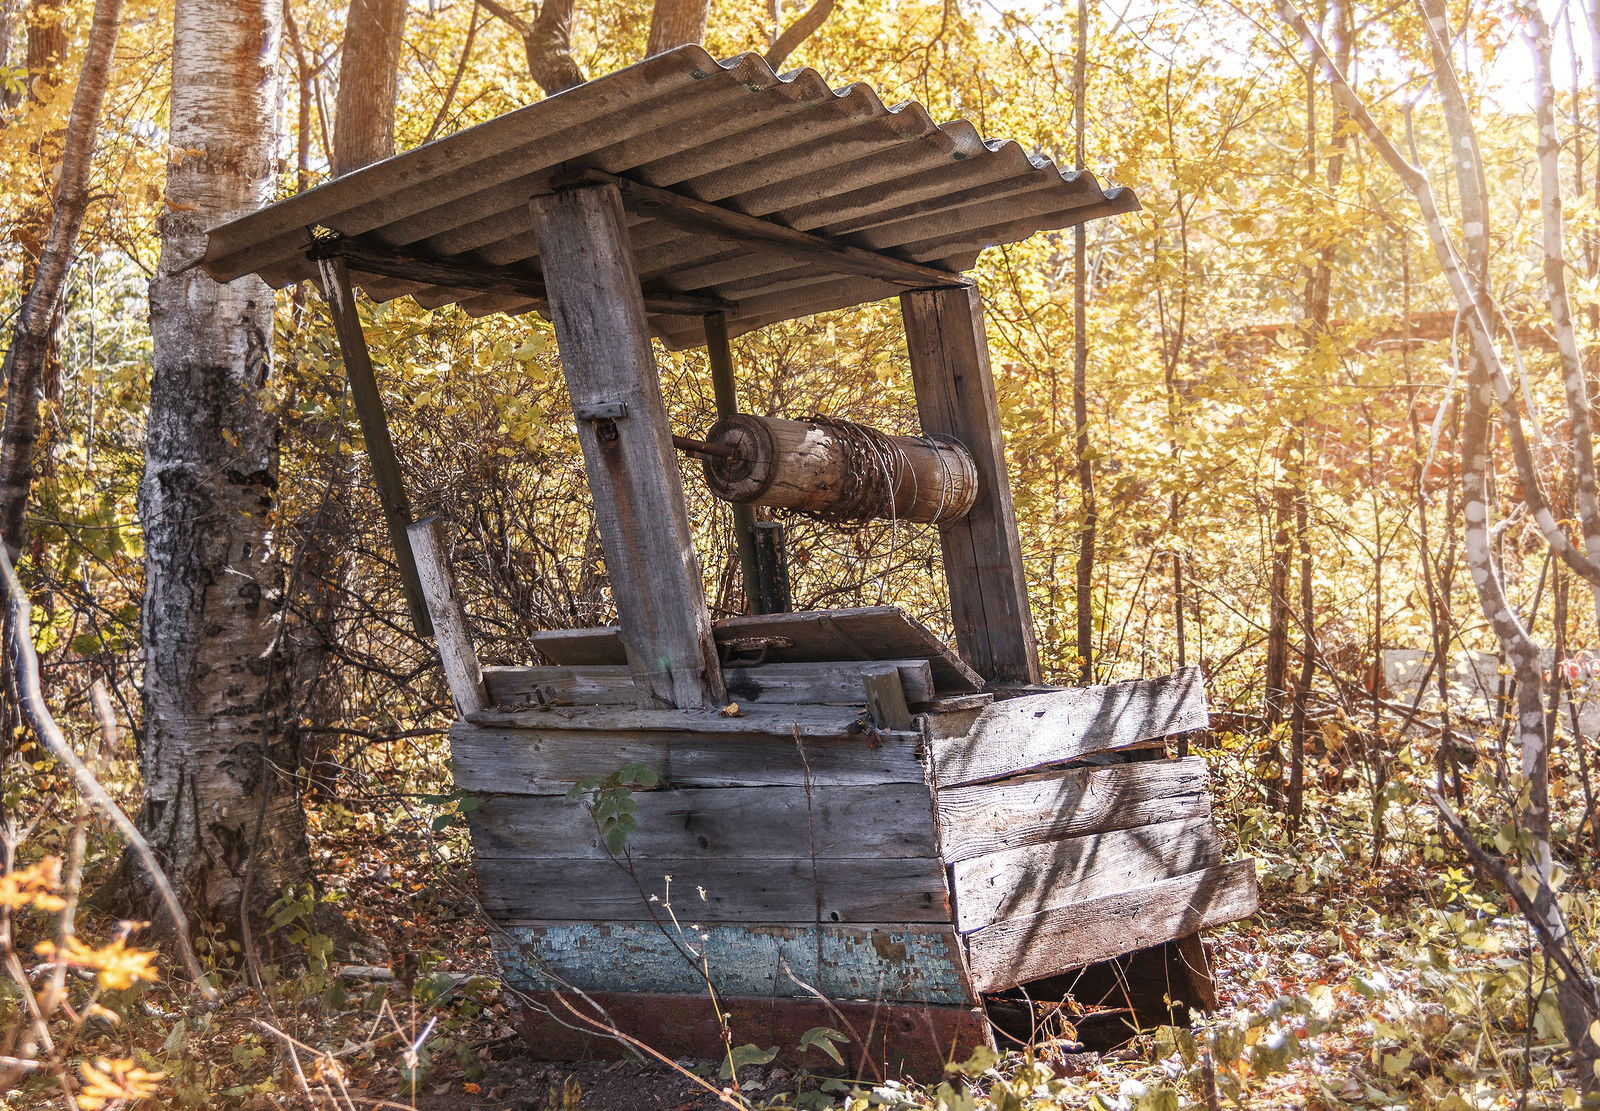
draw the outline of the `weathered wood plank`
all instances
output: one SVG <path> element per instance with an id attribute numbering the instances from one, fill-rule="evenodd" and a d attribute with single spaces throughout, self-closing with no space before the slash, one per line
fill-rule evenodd
<path id="1" fill-rule="evenodd" d="M 833 998 L 876 998 L 881 975 L 883 999 L 957 1005 L 976 1001 L 964 986 L 959 941 L 950 926 L 901 923 L 816 926 L 810 918 L 801 922 L 748 925 L 702 923 L 701 935 L 679 938 L 705 950 L 717 992 L 791 998 L 808 994 L 780 968 L 785 963 L 795 976 Z M 652 922 L 510 921 L 502 925 L 516 945 L 496 937 L 496 954 L 503 973 L 515 986 L 540 989 L 556 986 L 519 949 L 525 944 L 564 982 L 586 991 L 705 992 L 702 971 L 686 962 L 667 934 L 677 935 L 669 917 L 658 907 L 666 934 Z M 674 910 L 682 917 L 699 896 L 674 882 Z"/>
<path id="2" fill-rule="evenodd" d="M 931 664 L 924 659 L 878 661 L 867 663 L 774 663 L 755 668 L 724 668 L 724 681 L 730 697 L 752 702 L 783 704 L 804 704 L 831 703 L 865 705 L 864 678 L 878 675 L 895 675 L 906 699 L 932 699 L 935 690 Z M 911 725 L 907 722 L 898 728 L 909 729 Z"/>
<path id="3" fill-rule="evenodd" d="M 849 858 L 872 854 L 885 858 L 936 857 L 929 790 L 918 783 L 836 787 L 811 792 L 810 806 L 804 787 L 698 788 L 659 790 L 635 793 L 637 830 L 628 837 L 629 854 L 637 862 L 649 862 L 654 872 L 656 860 L 694 861 L 717 858 L 790 860 L 807 856 L 814 842 L 818 859 Z M 471 816 L 479 859 L 507 859 L 548 854 L 610 864 L 612 857 L 601 841 L 585 805 L 556 795 L 487 797 Z"/>
<path id="4" fill-rule="evenodd" d="M 450 732 L 456 786 L 469 791 L 562 795 L 579 779 L 596 774 L 608 774 L 626 763 L 644 763 L 671 785 L 682 787 L 804 786 L 807 779 L 800 752 L 792 737 L 740 734 L 655 733 L 482 728 L 471 724 L 456 724 Z M 895 783 L 923 784 L 919 736 L 891 733 L 872 746 L 864 736 L 803 739 L 813 789 Z"/>
<path id="5" fill-rule="evenodd" d="M 769 664 L 754 668 L 727 668 L 722 672 L 728 697 L 740 703 L 795 704 L 864 704 L 863 676 L 897 671 L 908 697 L 931 700 L 934 690 L 930 666 L 925 659 L 864 664 Z M 632 705 L 636 700 L 631 674 L 626 667 L 613 665 L 562 667 L 491 667 L 482 671 L 491 701 L 500 707 L 539 701 L 536 693 L 576 705 Z"/>
<path id="6" fill-rule="evenodd" d="M 823 923 L 921 922 L 950 923 L 951 917 L 942 864 L 938 858 L 837 857 L 813 863 L 809 856 L 792 860 L 736 858 L 658 859 L 635 865 L 638 882 L 618 862 L 548 856 L 488 859 L 480 856 L 474 867 L 484 907 L 496 918 L 535 919 L 561 918 L 617 922 L 650 921 L 649 895 L 667 898 L 666 876 L 672 876 L 671 893 L 681 921 L 688 923 L 734 922 L 761 923 L 815 920 L 819 897 Z M 803 842 L 796 853 L 807 852 Z"/>
<path id="7" fill-rule="evenodd" d="M 531 198 L 530 208 L 565 376 L 575 413 L 608 405 L 623 405 L 626 416 L 578 421 L 578 432 L 611 584 L 640 707 L 698 708 L 723 705 L 725 698 L 669 424 L 662 397 L 624 215 L 616 186 L 600 185 Z"/>
<path id="8" fill-rule="evenodd" d="M 594 628 L 542 630 L 531 633 L 528 639 L 530 646 L 555 665 L 566 666 L 626 666 L 627 658 L 623 647 L 619 628 L 614 625 Z"/>
<path id="9" fill-rule="evenodd" d="M 1003 920 L 1053 910 L 1072 903 L 1119 893 L 1215 865 L 1221 860 L 1221 845 L 1208 815 L 1015 848 L 956 863 L 951 870 L 957 929 L 965 934 Z"/>
<path id="10" fill-rule="evenodd" d="M 554 707 L 543 710 L 489 710 L 468 716 L 470 722 L 495 728 L 514 728 L 620 731 L 690 731 L 702 733 L 745 733 L 789 737 L 854 736 L 867 732 L 858 708 L 847 706 L 781 704 L 772 706 L 755 705 L 730 717 L 718 711 L 688 710 L 636 710 L 607 706 L 585 707 Z"/>
<path id="11" fill-rule="evenodd" d="M 1089 900 L 1027 917 L 1010 919 L 966 936 L 970 968 L 975 988 L 981 992 L 997 991 L 1195 933 L 1202 929 L 1247 917 L 1258 910 L 1258 892 L 1254 859 L 1227 863 L 1115 895 Z"/>
<path id="12" fill-rule="evenodd" d="M 1217 1007 L 1216 988 L 1209 957 L 1199 934 L 1193 933 L 1180 938 L 1174 943 L 1179 954 L 1190 985 L 1194 1008 L 1208 1012 L 1215 1011 Z"/>
<path id="13" fill-rule="evenodd" d="M 932 720 L 933 756 L 937 784 L 942 787 L 982 781 L 1123 748 L 1138 747 L 1173 734 L 1205 728 L 1208 723 L 1203 675 L 1198 667 L 1187 667 L 1160 679 L 1074 689 L 1000 701 L 981 711 L 967 728 L 957 714 Z"/>
<path id="14" fill-rule="evenodd" d="M 784 638 L 793 642 L 789 647 L 769 647 L 766 659 L 772 663 L 862 661 L 929 660 L 936 688 L 945 693 L 977 692 L 983 681 L 927 629 L 896 607 L 863 607 L 836 610 L 777 613 L 727 618 L 714 623 L 714 636 L 718 641 L 755 637 Z M 538 631 L 529 637 L 530 644 L 555 665 L 617 665 L 627 663 L 618 628 L 609 626 L 592 629 Z"/>
<path id="15" fill-rule="evenodd" d="M 781 637 L 793 641 L 792 646 L 769 648 L 767 659 L 773 662 L 820 662 L 846 660 L 928 659 L 936 687 L 941 691 L 961 693 L 979 690 L 983 680 L 944 645 L 932 632 L 896 607 L 881 606 L 732 617 L 716 622 L 716 638 Z"/>
<path id="16" fill-rule="evenodd" d="M 443 671 L 459 716 L 488 709 L 489 701 L 465 612 L 457 595 L 448 557 L 448 545 L 439 516 L 430 516 L 408 526 L 407 535 L 415 561 L 420 585 L 426 602 Z"/>
<path id="17" fill-rule="evenodd" d="M 963 659 L 987 681 L 1040 682 L 1041 674 L 1004 451 L 1004 441 L 986 344 L 981 294 L 974 288 L 905 293 L 900 299 L 919 417 L 924 434 L 952 436 L 969 449 L 978 471 L 978 501 L 966 516 L 940 526 L 940 538 L 958 649 Z"/>
<path id="18" fill-rule="evenodd" d="M 1210 816 L 1209 773 L 1202 757 L 1064 770 L 1000 782 L 937 791 L 937 813 L 942 851 L 947 861 L 953 863 L 1028 845 L 1044 844 L 1070 837 L 1139 827 L 1161 822 Z"/>
<path id="19" fill-rule="evenodd" d="M 562 667 L 552 666 L 522 667 L 494 666 L 483 668 L 483 678 L 491 703 L 502 707 L 539 702 L 541 692 L 546 700 L 555 699 L 575 705 L 635 705 L 636 696 L 631 672 L 623 665 Z"/>
<path id="20" fill-rule="evenodd" d="M 905 693 L 902 687 L 898 670 L 888 669 L 880 671 L 872 671 L 861 676 L 866 698 L 866 710 L 875 728 L 881 730 L 906 731 L 913 727 Z"/>

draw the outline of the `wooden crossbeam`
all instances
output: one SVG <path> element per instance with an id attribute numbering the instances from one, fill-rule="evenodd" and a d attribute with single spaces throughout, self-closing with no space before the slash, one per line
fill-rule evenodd
<path id="1" fill-rule="evenodd" d="M 580 183 L 607 183 L 617 185 L 627 212 L 668 222 L 688 230 L 724 236 L 761 246 L 766 251 L 787 258 L 822 266 L 838 273 L 860 275 L 879 279 L 916 291 L 970 286 L 972 281 L 962 275 L 851 246 L 659 188 L 594 170 L 584 170 L 553 178 L 551 184 L 557 189 Z"/>
<path id="2" fill-rule="evenodd" d="M 349 269 L 381 276 L 486 294 L 510 294 L 548 303 L 547 287 L 541 278 L 511 267 L 481 265 L 457 260 L 432 258 L 357 242 L 347 238 L 330 236 L 315 239 L 306 254 L 309 260 L 342 258 Z M 673 315 L 695 315 L 736 309 L 736 303 L 716 298 L 672 293 L 647 293 L 643 295 L 646 312 Z"/>

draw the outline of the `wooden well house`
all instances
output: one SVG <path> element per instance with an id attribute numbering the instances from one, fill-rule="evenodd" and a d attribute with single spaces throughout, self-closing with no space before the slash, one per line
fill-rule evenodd
<path id="1" fill-rule="evenodd" d="M 938 126 L 916 102 L 889 108 L 863 83 L 832 89 L 811 69 L 778 76 L 753 53 L 722 62 L 684 46 L 212 229 L 202 266 L 219 281 L 256 273 L 276 288 L 312 279 L 328 297 L 416 626 L 434 632 L 460 718 L 450 734 L 457 785 L 483 799 L 472 818 L 477 880 L 505 977 L 524 993 L 523 1030 L 534 1050 L 556 1057 L 619 1051 L 619 1041 L 593 1037 L 597 1007 L 613 1027 L 672 1054 L 721 1055 L 723 1044 L 706 978 L 737 1039 L 794 1052 L 801 1031 L 820 1025 L 847 1030 L 852 1053 L 924 1070 L 1001 1034 L 1027 1037 L 1042 1000 L 1102 1005 L 1116 1027 L 1210 1003 L 1200 930 L 1256 910 L 1254 862 L 1225 862 L 1211 819 L 1205 764 L 1176 739 L 1208 725 L 1202 680 L 1194 667 L 1155 681 L 1076 689 L 1042 687 L 979 292 L 964 274 L 983 248 L 1137 209 L 1135 197 L 957 122 Z M 543 312 L 554 322 L 619 623 L 538 635 L 539 667 L 480 668 L 450 576 L 441 521 L 413 522 L 352 299 L 355 286 L 379 302 L 408 294 L 428 308 L 457 303 L 469 314 Z M 728 339 L 766 324 L 899 297 L 922 436 L 893 437 L 828 417 L 793 422 L 740 413 Z M 788 612 L 778 528 L 753 522 L 752 503 L 845 520 L 889 517 L 938 527 L 955 648 L 894 607 Z M 733 506 L 751 614 L 711 621 L 685 506 L 679 450 L 700 456 L 706 481 Z M 703 440 L 675 437 L 662 402 L 652 336 L 672 350 L 707 345 L 720 419 Z M 647 764 L 661 781 L 641 792 L 626 861 L 614 858 L 569 790 L 578 779 Z M 1086 1041 L 1098 1020 L 1076 1019 Z"/>

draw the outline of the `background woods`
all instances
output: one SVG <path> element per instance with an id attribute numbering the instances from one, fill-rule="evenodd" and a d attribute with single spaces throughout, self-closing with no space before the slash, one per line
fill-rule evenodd
<path id="1" fill-rule="evenodd" d="M 1272 10 L 1199 0 L 1132 8 L 842 0 L 591 0 L 216 4 L 206 0 L 14 0 L 0 5 L 0 313 L 6 345 L 0 531 L 29 596 L 44 696 L 67 736 L 160 852 L 218 986 L 308 1008 L 295 1036 L 382 1009 L 455 1023 L 408 1064 L 370 1032 L 362 1064 L 387 1094 L 442 1077 L 473 1085 L 506 1029 L 471 908 L 469 855 L 443 733 L 455 716 L 431 645 L 414 633 L 326 306 L 315 289 L 216 283 L 186 266 L 211 225 L 691 40 L 873 87 L 1138 192 L 1142 211 L 985 253 L 978 262 L 1042 668 L 1049 683 L 1114 682 L 1200 665 L 1215 715 L 1202 739 L 1233 850 L 1264 860 L 1265 918 L 1216 948 L 1242 1043 L 1211 1027 L 1207 1067 L 1174 1041 L 1153 1053 L 1182 1064 L 1131 1082 L 1225 1095 L 1457 1107 L 1592 1088 L 1594 911 L 1600 531 L 1591 431 L 1600 329 L 1600 18 L 1578 6 L 1363 5 L 1342 0 Z M 414 512 L 444 517 L 461 592 L 485 664 L 534 663 L 528 633 L 614 620 L 608 578 L 550 324 L 538 316 L 469 318 L 404 300 L 358 304 Z M 117 918 L 165 922 L 157 894 L 104 817 L 80 808 L 63 767 L 25 726 L 14 666 L 0 691 L 4 842 L 0 1072 L 28 1099 L 57 1098 L 62 1085 L 243 1105 L 294 1085 L 275 1036 L 222 1008 L 235 1050 L 210 1054 L 183 989 L 120 966 Z M 741 408 L 794 419 L 821 412 L 896 433 L 919 432 L 899 306 L 884 303 L 770 327 L 734 341 Z M 794 608 L 896 604 L 949 639 L 936 531 L 902 522 L 840 528 L 787 517 Z M 683 478 L 712 617 L 745 612 L 732 515 L 686 459 Z M 658 353 L 673 426 L 697 437 L 717 419 L 705 352 Z M 67 947 L 75 914 L 101 1017 L 34 946 Z M 347 987 L 329 961 L 392 966 L 389 987 Z"/>

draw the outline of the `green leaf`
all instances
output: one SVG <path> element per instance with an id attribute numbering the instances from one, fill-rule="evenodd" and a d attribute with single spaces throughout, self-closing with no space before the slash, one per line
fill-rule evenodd
<path id="1" fill-rule="evenodd" d="M 802 1053 L 812 1047 L 819 1048 L 841 1066 L 845 1061 L 834 1043 L 848 1044 L 850 1040 L 847 1036 L 834 1029 L 825 1027 L 814 1027 L 805 1032 L 800 1039 L 799 1048 Z"/>
<path id="2" fill-rule="evenodd" d="M 767 1064 L 776 1058 L 780 1050 L 775 1046 L 763 1051 L 753 1044 L 747 1044 L 730 1049 L 719 1074 L 723 1080 L 731 1079 L 736 1069 Z"/>
<path id="3" fill-rule="evenodd" d="M 431 823 L 431 828 L 435 833 L 443 830 L 450 825 L 454 818 L 454 814 L 443 814 L 433 819 Z"/>

